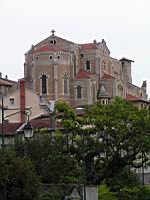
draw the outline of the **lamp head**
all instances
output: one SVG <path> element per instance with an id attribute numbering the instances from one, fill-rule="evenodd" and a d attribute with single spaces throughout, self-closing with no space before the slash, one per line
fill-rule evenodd
<path id="1" fill-rule="evenodd" d="M 24 133 L 24 137 L 27 138 L 32 138 L 33 136 L 33 131 L 34 133 L 33 128 L 30 122 L 28 121 L 25 125 L 23 129 Z"/>

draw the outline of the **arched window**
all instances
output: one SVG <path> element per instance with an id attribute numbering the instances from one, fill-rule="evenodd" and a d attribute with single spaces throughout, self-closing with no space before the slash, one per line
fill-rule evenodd
<path id="1" fill-rule="evenodd" d="M 82 97 L 82 89 L 81 85 L 78 85 L 77 88 L 77 99 L 81 99 Z"/>
<path id="2" fill-rule="evenodd" d="M 64 76 L 64 94 L 68 94 L 68 77 L 66 73 Z"/>
<path id="3" fill-rule="evenodd" d="M 44 73 L 41 77 L 42 87 L 42 94 L 47 94 L 47 77 Z"/>

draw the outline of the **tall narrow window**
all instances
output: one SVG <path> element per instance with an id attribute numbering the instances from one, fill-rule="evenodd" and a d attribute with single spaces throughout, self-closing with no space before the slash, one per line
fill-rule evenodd
<path id="1" fill-rule="evenodd" d="M 93 102 L 95 102 L 95 87 L 93 86 L 94 87 L 90 89 L 93 89 Z"/>
<path id="2" fill-rule="evenodd" d="M 91 60 L 86 60 L 86 70 L 91 70 L 90 61 Z"/>
<path id="3" fill-rule="evenodd" d="M 64 94 L 68 94 L 68 78 L 66 73 L 64 76 Z"/>
<path id="4" fill-rule="evenodd" d="M 82 89 L 81 85 L 78 85 L 77 88 L 77 99 L 81 99 L 82 97 Z"/>
<path id="5" fill-rule="evenodd" d="M 41 78 L 42 78 L 42 94 L 47 94 L 47 77 L 44 73 Z"/>
<path id="6" fill-rule="evenodd" d="M 74 64 L 73 68 L 74 72 L 74 76 L 76 76 L 77 71 L 76 68 L 77 62 L 75 54 L 74 56 Z"/>

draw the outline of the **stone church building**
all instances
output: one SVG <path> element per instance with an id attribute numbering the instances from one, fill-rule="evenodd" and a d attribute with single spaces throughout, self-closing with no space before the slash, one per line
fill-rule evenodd
<path id="1" fill-rule="evenodd" d="M 133 61 L 127 58 L 123 58 L 119 60 L 111 57 L 109 48 L 103 38 L 100 42 L 95 40 L 92 43 L 78 44 L 56 36 L 53 29 L 50 36 L 32 47 L 25 55 L 24 72 L 24 77 L 27 83 L 31 84 L 33 89 L 38 95 L 46 97 L 48 101 L 53 100 L 55 101 L 62 100 L 69 102 L 72 107 L 79 107 L 85 104 L 90 105 L 99 99 L 104 104 L 109 103 L 115 96 L 119 96 L 125 99 L 138 99 L 146 103 L 148 97 L 147 94 L 147 88 L 146 81 L 143 82 L 140 88 L 132 83 L 132 77 L 131 70 Z"/>

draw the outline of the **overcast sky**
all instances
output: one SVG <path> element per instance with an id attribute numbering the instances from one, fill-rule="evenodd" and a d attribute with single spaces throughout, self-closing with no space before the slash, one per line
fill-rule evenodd
<path id="1" fill-rule="evenodd" d="M 111 56 L 119 59 L 122 57 L 126 57 L 135 61 L 132 68 L 133 83 L 141 86 L 143 80 L 147 79 L 148 85 L 148 92 L 150 95 L 150 63 L 149 59 L 150 47 L 150 0 L 0 0 L 0 70 L 4 76 L 7 74 L 9 78 L 16 79 L 23 77 L 23 73 L 24 53 L 29 49 L 32 44 L 36 44 L 50 35 L 53 28 L 55 29 L 56 35 L 78 43 L 91 42 L 95 39 L 99 41 L 104 38 L 111 52 Z"/>

